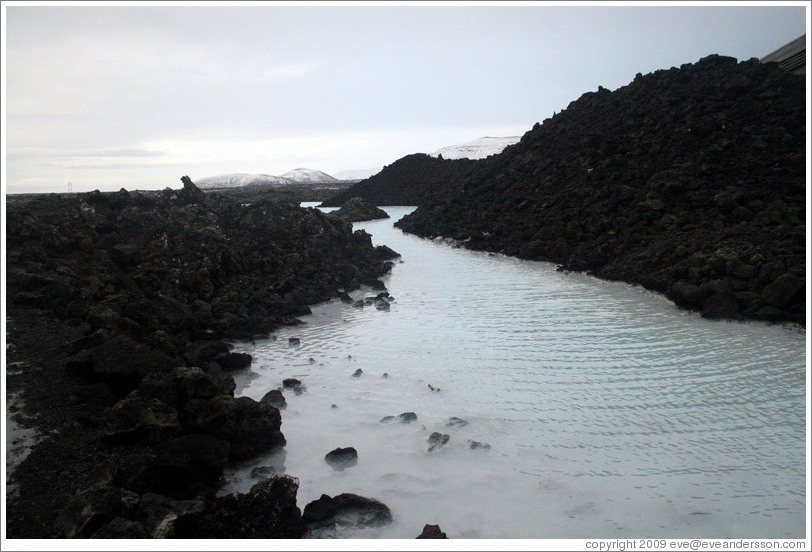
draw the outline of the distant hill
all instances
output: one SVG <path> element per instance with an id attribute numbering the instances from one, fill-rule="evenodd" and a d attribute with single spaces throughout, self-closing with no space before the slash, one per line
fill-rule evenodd
<path id="1" fill-rule="evenodd" d="M 359 181 L 370 177 L 381 171 L 384 167 L 380 166 L 376 168 L 348 170 L 338 172 L 334 175 L 336 179 L 344 181 Z"/>
<path id="2" fill-rule="evenodd" d="M 430 154 L 418 153 L 408 155 L 368 176 L 363 176 L 363 171 L 357 171 L 364 179 L 346 190 L 339 193 L 324 202 L 323 206 L 339 206 L 353 197 L 360 197 L 376 205 L 421 205 L 429 197 L 440 193 L 447 187 L 454 187 L 462 175 L 470 171 L 474 165 L 484 159 L 502 152 L 509 146 L 519 141 L 522 137 L 483 137 L 474 141 L 445 147 Z M 347 180 L 352 180 L 348 171 L 341 175 Z"/>
<path id="3" fill-rule="evenodd" d="M 280 175 L 283 178 L 302 183 L 320 183 L 335 182 L 340 180 L 321 171 L 304 168 L 298 168 Z"/>
<path id="4" fill-rule="evenodd" d="M 454 186 L 461 175 L 471 168 L 477 161 L 466 159 L 453 160 L 437 158 L 421 153 L 406 156 L 385 167 L 378 173 L 329 198 L 322 206 L 339 207 L 352 198 L 359 197 L 375 205 L 420 205 L 429 197 L 442 192 L 448 186 Z"/>
<path id="5" fill-rule="evenodd" d="M 235 173 L 195 179 L 195 183 L 200 189 L 228 188 L 248 186 L 271 186 L 290 185 L 296 183 L 292 179 L 276 176 L 264 174 L 255 174 Z"/>
<path id="6" fill-rule="evenodd" d="M 437 157 L 441 155 L 445 159 L 459 159 L 463 158 L 472 159 L 481 159 L 496 154 L 500 153 L 508 146 L 514 144 L 520 140 L 521 136 L 512 136 L 508 137 L 483 137 L 467 143 L 449 146 L 440 149 L 428 155 L 433 157 Z"/>
<path id="7" fill-rule="evenodd" d="M 304 168 L 298 168 L 279 176 L 259 174 L 234 173 L 196 179 L 195 184 L 202 189 L 231 188 L 248 186 L 285 187 L 300 184 L 327 184 L 340 182 L 339 180 L 321 171 Z"/>

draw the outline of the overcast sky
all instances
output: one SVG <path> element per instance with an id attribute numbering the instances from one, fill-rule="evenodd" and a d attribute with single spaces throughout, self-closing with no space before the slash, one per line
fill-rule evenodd
<path id="1" fill-rule="evenodd" d="M 300 166 L 332 173 L 386 165 L 409 153 L 426 152 L 485 136 L 518 136 L 583 94 L 603 86 L 612 90 L 628 84 L 636 75 L 696 61 L 714 52 L 744 60 L 765 55 L 807 32 L 806 3 L 756 6 L 606 6 L 533 4 L 480 6 L 392 5 L 231 5 L 79 6 L 4 2 L 5 192 L 65 192 L 70 181 L 73 191 L 178 188 L 183 174 L 196 178 L 236 172 L 278 175 Z"/>

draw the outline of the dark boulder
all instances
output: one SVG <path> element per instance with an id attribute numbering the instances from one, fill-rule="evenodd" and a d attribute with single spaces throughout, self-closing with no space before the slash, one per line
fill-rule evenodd
<path id="1" fill-rule="evenodd" d="M 102 441 L 112 444 L 137 443 L 154 444 L 168 439 L 178 434 L 180 430 L 180 423 L 177 411 L 172 407 L 157 399 L 145 398 L 133 393 L 102 413 L 99 431 Z"/>
<path id="2" fill-rule="evenodd" d="M 176 408 L 181 408 L 189 401 L 193 399 L 210 399 L 222 395 L 233 395 L 234 383 L 232 376 L 213 376 L 196 367 L 176 367 L 166 371 L 149 373 L 141 381 L 138 387 L 138 392 L 140 396 L 158 399 Z"/>
<path id="3" fill-rule="evenodd" d="M 90 356 L 93 364 L 92 373 L 94 378 L 107 382 L 118 393 L 125 394 L 135 388 L 146 374 L 153 372 L 159 372 L 171 369 L 176 365 L 170 358 L 163 354 L 126 336 L 120 335 L 113 338 L 92 350 Z"/>
<path id="4" fill-rule="evenodd" d="M 280 430 L 281 424 L 281 416 L 278 409 L 268 404 L 262 404 L 248 397 L 241 397 L 236 399 L 237 413 L 236 428 L 229 438 L 231 445 L 230 458 L 235 461 L 247 459 L 284 446 L 286 441 Z"/>
<path id="5" fill-rule="evenodd" d="M 354 516 L 354 525 L 368 525 L 373 526 L 386 524 L 392 521 L 391 511 L 386 505 L 377 500 L 353 494 L 345 493 L 334 497 L 323 494 L 318 500 L 311 502 L 305 506 L 302 516 L 303 523 L 309 528 L 330 526 L 334 524 L 336 516 L 342 515 L 342 523 L 346 523 L 346 516 Z"/>
<path id="6" fill-rule="evenodd" d="M 363 374 L 363 370 L 359 368 L 352 374 L 352 377 L 358 378 Z"/>
<path id="7" fill-rule="evenodd" d="M 439 525 L 426 524 L 423 529 L 420 535 L 415 538 L 420 539 L 446 539 L 448 538 L 445 532 L 442 532 Z"/>
<path id="8" fill-rule="evenodd" d="M 181 420 L 184 430 L 189 433 L 197 433 L 209 435 L 226 440 L 231 440 L 238 428 L 238 400 L 231 396 L 222 395 L 217 397 L 191 399 L 185 402 L 180 413 Z"/>
<path id="9" fill-rule="evenodd" d="M 196 186 L 188 176 L 184 176 L 180 178 L 183 185 L 183 187 L 180 191 L 177 196 L 179 203 L 185 204 L 206 203 L 206 194 Z"/>
<path id="10" fill-rule="evenodd" d="M 150 534 L 144 525 L 135 521 L 118 516 L 109 521 L 92 534 L 90 538 L 99 539 L 136 539 L 151 538 Z"/>
<path id="11" fill-rule="evenodd" d="M 730 293 L 722 292 L 714 295 L 704 302 L 701 312 L 702 317 L 712 319 L 734 319 L 740 317 L 740 309 L 737 299 Z"/>
<path id="12" fill-rule="evenodd" d="M 764 287 L 761 293 L 763 301 L 771 306 L 782 309 L 794 302 L 799 302 L 803 300 L 804 283 L 802 279 L 789 272 L 779 277 L 768 285 Z"/>
<path id="13" fill-rule="evenodd" d="M 222 341 L 218 340 L 198 340 L 189 343 L 186 348 L 185 358 L 189 365 L 198 366 L 203 366 L 219 358 L 223 358 L 229 354 L 229 345 Z"/>
<path id="14" fill-rule="evenodd" d="M 282 409 L 286 408 L 287 404 L 285 397 L 279 389 L 273 389 L 268 392 L 260 399 L 260 403 L 269 405 L 274 407 L 278 409 Z"/>
<path id="15" fill-rule="evenodd" d="M 350 295 L 345 292 L 342 291 L 337 294 L 338 297 L 342 303 L 348 304 L 352 304 L 354 301 Z"/>
<path id="16" fill-rule="evenodd" d="M 252 355 L 245 353 L 239 353 L 231 352 L 214 360 L 226 371 L 236 371 L 250 368 L 252 361 Z"/>
<path id="17" fill-rule="evenodd" d="M 303 385 L 303 383 L 299 380 L 295 378 L 287 378 L 283 380 L 283 387 L 292 389 L 299 386 Z"/>
<path id="18" fill-rule="evenodd" d="M 174 496 L 191 498 L 198 495 L 204 488 L 208 488 L 219 479 L 228 461 L 230 447 L 229 442 L 209 435 L 195 434 L 186 434 L 156 446 L 156 456 L 149 468 L 149 476 L 144 478 L 149 480 L 155 491 L 171 494 Z"/>
<path id="19" fill-rule="evenodd" d="M 139 496 L 131 491 L 107 485 L 89 488 L 76 494 L 60 513 L 56 520 L 56 525 L 66 538 L 86 538 L 90 537 L 103 526 L 121 515 L 129 516 L 134 514 L 138 504 Z"/>
<path id="20" fill-rule="evenodd" d="M 295 378 L 287 378 L 283 380 L 283 388 L 288 389 L 292 389 L 296 395 L 301 395 L 307 389 L 303 382 Z"/>
<path id="21" fill-rule="evenodd" d="M 180 538 L 209 539 L 298 539 L 304 534 L 301 512 L 296 503 L 298 479 L 288 476 L 276 476 L 256 483 L 247 494 L 236 493 L 219 497 L 207 506 L 203 512 L 178 521 L 175 535 Z"/>
<path id="22" fill-rule="evenodd" d="M 341 448 L 340 447 L 331 451 L 325 455 L 325 460 L 331 467 L 337 471 L 342 471 L 345 469 L 356 465 L 358 460 L 358 454 L 355 448 L 351 447 Z"/>
<path id="23" fill-rule="evenodd" d="M 696 308 L 702 305 L 703 301 L 703 297 L 698 286 L 684 281 L 678 281 L 673 284 L 667 295 L 677 306 L 685 308 Z"/>
<path id="24" fill-rule="evenodd" d="M 174 500 L 169 497 L 153 493 L 145 493 L 140 498 L 137 517 L 149 533 L 150 538 L 171 538 L 176 536 L 176 525 L 184 519 L 201 513 L 205 507 L 203 499 L 181 500 Z"/>

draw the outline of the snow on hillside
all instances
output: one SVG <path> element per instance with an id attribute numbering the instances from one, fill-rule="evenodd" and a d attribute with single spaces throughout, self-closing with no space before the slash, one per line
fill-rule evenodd
<path id="1" fill-rule="evenodd" d="M 282 178 L 286 178 L 301 183 L 316 183 L 335 182 L 337 179 L 321 171 L 304 168 L 298 168 L 281 175 Z"/>
<path id="2" fill-rule="evenodd" d="M 223 188 L 238 187 L 256 185 L 285 185 L 294 184 L 293 180 L 282 177 L 264 174 L 255 174 L 235 173 L 201 178 L 194 181 L 197 186 L 202 189 L 213 188 Z"/>
<path id="3" fill-rule="evenodd" d="M 359 180 L 363 180 L 370 177 L 379 172 L 384 168 L 381 166 L 369 169 L 363 169 L 347 170 L 335 173 L 335 179 L 346 181 Z"/>
<path id="4" fill-rule="evenodd" d="M 496 154 L 501 153 L 507 146 L 520 142 L 521 136 L 513 136 L 509 137 L 483 137 L 471 142 L 444 147 L 428 155 L 435 157 L 441 156 L 446 159 L 458 159 L 462 158 L 475 159 L 481 159 Z"/>

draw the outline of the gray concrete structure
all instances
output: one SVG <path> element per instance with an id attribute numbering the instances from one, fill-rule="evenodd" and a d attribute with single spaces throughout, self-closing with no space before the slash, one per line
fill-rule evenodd
<path id="1" fill-rule="evenodd" d="M 806 61 L 805 57 L 806 47 L 806 34 L 792 41 L 764 57 L 760 61 L 764 63 L 769 62 L 777 62 L 779 66 L 789 72 L 804 75 L 806 72 Z"/>

